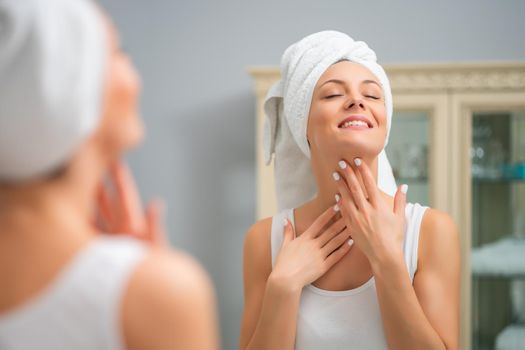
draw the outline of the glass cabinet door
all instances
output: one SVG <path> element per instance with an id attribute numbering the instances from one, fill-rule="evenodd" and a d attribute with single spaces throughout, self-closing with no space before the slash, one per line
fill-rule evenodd
<path id="1" fill-rule="evenodd" d="M 396 111 L 393 116 L 393 122 L 390 134 L 389 142 L 386 148 L 386 152 L 392 167 L 392 169 L 398 185 L 405 183 L 409 185 L 408 198 L 408 202 L 415 202 L 425 205 L 430 205 L 429 174 L 429 117 L 426 111 Z"/>
<path id="2" fill-rule="evenodd" d="M 472 198 L 472 238 L 471 260 L 472 278 L 472 350 L 494 349 L 499 350 L 525 349 L 525 115 L 525 111 L 503 111 L 501 112 L 477 112 L 472 115 L 472 141 L 470 150 Z"/>

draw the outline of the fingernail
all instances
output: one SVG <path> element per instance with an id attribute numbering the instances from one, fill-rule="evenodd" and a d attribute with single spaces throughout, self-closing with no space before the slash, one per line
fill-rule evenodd
<path id="1" fill-rule="evenodd" d="M 354 244 L 354 240 L 353 239 L 349 239 L 347 242 L 348 245 L 351 246 Z"/>
<path id="2" fill-rule="evenodd" d="M 341 209 L 340 208 L 338 204 L 335 204 L 333 208 L 334 211 L 337 212 Z"/>
<path id="3" fill-rule="evenodd" d="M 359 167 L 362 163 L 362 160 L 359 158 L 355 158 L 354 161 L 355 165 Z"/>
<path id="4" fill-rule="evenodd" d="M 401 187 L 401 191 L 405 194 L 406 194 L 408 190 L 408 186 L 407 184 L 403 184 Z"/>
<path id="5" fill-rule="evenodd" d="M 347 167 L 347 163 L 343 160 L 340 160 L 338 163 L 338 164 L 341 169 L 345 169 Z"/>
<path id="6" fill-rule="evenodd" d="M 332 174 L 332 175 L 335 181 L 339 181 L 340 180 L 340 176 L 339 173 L 335 172 Z"/>
<path id="7" fill-rule="evenodd" d="M 288 224 L 288 220 L 285 218 L 283 221 L 283 225 L 285 228 Z"/>
<path id="8" fill-rule="evenodd" d="M 335 194 L 335 199 L 337 203 L 340 201 L 340 197 L 339 194 Z"/>

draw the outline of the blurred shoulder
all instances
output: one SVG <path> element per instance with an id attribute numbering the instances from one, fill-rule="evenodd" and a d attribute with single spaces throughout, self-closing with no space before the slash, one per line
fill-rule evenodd
<path id="1" fill-rule="evenodd" d="M 207 273 L 195 259 L 185 253 L 164 248 L 151 248 L 142 262 L 138 264 L 130 279 L 124 296 L 122 313 L 125 336 L 128 344 L 157 344 L 163 348 L 160 343 L 173 344 L 182 339 L 182 335 L 177 332 L 186 329 L 187 324 L 195 321 L 195 327 L 203 327 L 203 330 L 213 328 L 213 320 L 215 316 L 215 297 L 211 281 Z M 201 320 L 196 320 L 196 314 L 201 314 Z"/>

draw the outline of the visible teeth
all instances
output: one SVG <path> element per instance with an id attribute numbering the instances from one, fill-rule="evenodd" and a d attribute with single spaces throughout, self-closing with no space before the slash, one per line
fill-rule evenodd
<path id="1" fill-rule="evenodd" d="M 368 127 L 367 123 L 363 121 L 355 120 L 354 121 L 350 121 L 346 122 L 343 124 L 343 128 L 346 128 L 350 126 L 361 126 Z"/>

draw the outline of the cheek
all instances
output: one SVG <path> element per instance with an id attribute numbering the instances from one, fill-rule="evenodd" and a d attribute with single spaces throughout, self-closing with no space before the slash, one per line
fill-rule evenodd
<path id="1" fill-rule="evenodd" d="M 112 60 L 108 68 L 109 76 L 107 77 L 104 101 L 104 106 L 100 134 L 104 148 L 108 151 L 120 152 L 133 146 L 142 140 L 143 133 L 143 128 L 142 123 L 138 115 L 137 100 L 140 89 L 140 82 L 138 77 L 131 65 L 126 59 L 118 57 Z"/>
<path id="2" fill-rule="evenodd" d="M 333 132 L 331 129 L 333 128 L 333 119 L 336 112 L 331 109 L 330 106 L 325 105 L 323 106 L 312 106 L 308 119 L 307 132 L 307 136 L 311 146 L 316 146 L 318 147 L 326 143 L 326 139 L 330 137 Z"/>
<path id="3" fill-rule="evenodd" d="M 378 145 L 379 143 L 384 146 L 384 141 L 386 141 L 387 132 L 388 128 L 388 123 L 385 106 L 383 105 L 379 106 L 378 106 L 373 110 L 374 116 L 379 126 L 377 134 L 378 141 Z"/>
<path id="4" fill-rule="evenodd" d="M 115 62 L 112 66 L 112 77 L 109 85 L 110 93 L 110 99 L 115 102 L 109 104 L 123 116 L 124 118 L 123 111 L 125 115 L 135 112 L 134 111 L 137 105 L 137 100 L 140 84 L 138 76 L 130 64 L 127 60 L 122 59 Z"/>
<path id="5" fill-rule="evenodd" d="M 371 109 L 374 117 L 379 126 L 383 129 L 387 129 L 388 125 L 386 110 L 385 106 L 382 104 L 377 104 L 379 105 L 372 106 Z"/>

